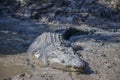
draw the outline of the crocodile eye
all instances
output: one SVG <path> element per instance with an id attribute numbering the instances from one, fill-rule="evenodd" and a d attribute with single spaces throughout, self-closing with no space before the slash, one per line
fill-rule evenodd
<path id="1" fill-rule="evenodd" d="M 61 51 L 65 51 L 65 48 L 63 47 L 57 47 L 57 49 Z"/>

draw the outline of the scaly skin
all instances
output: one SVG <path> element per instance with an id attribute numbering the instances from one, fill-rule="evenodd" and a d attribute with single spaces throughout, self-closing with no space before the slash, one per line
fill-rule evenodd
<path id="1" fill-rule="evenodd" d="M 42 67 L 44 65 L 54 67 L 52 68 L 60 69 L 68 71 L 77 71 L 84 68 L 85 64 L 83 60 L 80 58 L 78 54 L 76 54 L 71 45 L 69 42 L 63 39 L 62 34 L 58 33 L 54 33 L 48 32 L 49 33 L 44 33 L 41 35 L 32 43 L 27 52 L 28 53 L 32 56 L 33 56 L 37 59 L 36 60 L 35 62 L 41 65 L 42 63 Z"/>

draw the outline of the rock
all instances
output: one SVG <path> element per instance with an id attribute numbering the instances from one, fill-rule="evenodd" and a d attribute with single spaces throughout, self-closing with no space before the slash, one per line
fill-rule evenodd
<path id="1" fill-rule="evenodd" d="M 68 71 L 79 71 L 77 70 L 82 71 L 84 69 L 85 65 L 84 61 L 80 58 L 78 54 L 76 53 L 75 52 L 72 47 L 70 43 L 68 41 L 64 40 L 62 36 L 63 36 L 62 34 L 58 33 L 53 33 L 49 32 L 47 33 L 48 32 L 44 33 L 37 38 L 35 40 L 28 49 L 27 53 L 31 55 L 29 56 L 33 56 L 31 57 L 34 58 L 35 61 L 33 62 L 35 62 L 42 66 L 49 66 L 53 68 L 60 69 Z"/>

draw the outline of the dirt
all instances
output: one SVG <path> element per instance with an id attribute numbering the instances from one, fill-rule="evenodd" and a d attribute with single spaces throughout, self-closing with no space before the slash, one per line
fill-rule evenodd
<path id="1" fill-rule="evenodd" d="M 119 3 L 115 1 L 101 0 L 96 1 L 94 0 L 88 1 L 90 0 L 82 0 L 78 3 L 82 4 L 82 6 L 76 5 L 76 2 L 72 4 L 73 3 L 69 0 L 71 2 L 67 7 L 67 0 L 62 0 L 64 1 L 59 4 L 59 0 L 55 4 L 53 0 L 54 6 L 55 7 L 50 7 L 49 11 L 44 10 L 44 6 L 46 9 L 46 6 L 42 5 L 43 6 L 39 5 L 41 10 L 41 15 L 35 14 L 31 20 L 30 17 L 25 15 L 29 13 L 25 12 L 29 11 L 29 7 L 33 7 L 34 9 L 34 4 L 29 5 L 28 8 L 24 7 L 21 10 L 21 6 L 14 14 L 14 9 L 16 10 L 16 5 L 12 6 L 16 0 L 13 0 L 13 3 L 9 4 L 8 3 L 9 0 L 6 1 L 8 2 L 3 1 L 5 5 L 1 4 L 0 5 L 0 10 L 4 10 L 0 12 L 0 80 L 120 80 L 120 30 Z M 51 68 L 52 67 L 42 67 L 32 62 L 27 53 L 26 52 L 31 43 L 33 42 L 35 38 L 42 34 L 42 33 L 50 31 L 53 32 L 57 31 L 61 29 L 62 30 L 69 28 L 70 27 L 72 27 L 78 29 L 79 34 L 77 35 L 68 36 L 67 40 L 69 40 L 74 48 L 80 55 L 86 63 L 88 65 L 85 72 L 84 73 L 76 72 L 68 72 Z M 117 12 L 113 13 L 114 14 L 108 13 L 115 8 Z M 8 11 L 8 14 L 7 13 L 3 15 L 4 11 Z M 48 12 L 51 10 L 56 10 L 52 12 Z M 42 3 L 47 4 L 47 3 L 43 1 Z M 84 4 L 80 3 L 82 2 L 86 2 Z M 80 13 L 79 11 L 78 7 L 80 7 Z M 35 10 L 37 6 L 38 5 L 35 5 Z M 9 16 L 9 15 L 13 15 L 14 17 Z M 63 6 L 64 6 L 66 10 L 64 10 Z M 68 12 L 66 14 L 66 11 L 70 11 Z M 19 0 L 17 1 L 21 1 L 23 0 Z M 13 10 L 10 9 L 14 8 Z M 26 9 L 26 11 L 23 10 Z M 84 33 L 87 32 L 87 34 Z M 66 1 L 65 3 L 63 2 Z M 8 6 L 3 6 L 6 5 Z M 19 19 L 14 19 L 17 18 Z"/>
<path id="2" fill-rule="evenodd" d="M 13 80 L 15 79 L 20 80 L 24 78 L 26 80 L 37 80 L 41 79 L 44 80 L 49 79 L 47 80 L 52 79 L 53 79 L 53 80 L 58 78 L 58 80 L 59 80 L 63 79 L 62 80 L 66 78 L 68 78 L 68 80 L 71 79 L 70 74 L 67 72 L 66 72 L 59 70 L 54 69 L 46 67 L 47 68 L 43 68 L 37 65 L 32 63 L 33 62 L 30 62 L 25 53 L 20 54 L 22 55 L 14 55 L 0 56 L 0 80 L 7 80 L 5 79 L 10 80 L 8 79 Z M 54 79 L 53 77 L 54 75 Z"/>
<path id="3" fill-rule="evenodd" d="M 2 63 L 0 63 L 1 67 L 0 65 L 0 79 L 8 78 L 12 76 L 14 76 L 20 74 L 29 72 L 27 68 L 25 66 L 17 65 L 12 65 L 14 64 L 10 65 Z"/>

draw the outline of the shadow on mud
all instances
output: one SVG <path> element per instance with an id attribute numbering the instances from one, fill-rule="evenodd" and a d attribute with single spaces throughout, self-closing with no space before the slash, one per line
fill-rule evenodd
<path id="1" fill-rule="evenodd" d="M 84 74 L 89 75 L 94 73 L 94 71 L 90 68 L 88 63 L 84 61 L 86 65 L 83 71 L 82 72 L 80 71 L 77 72 L 78 76 L 80 74 Z"/>

